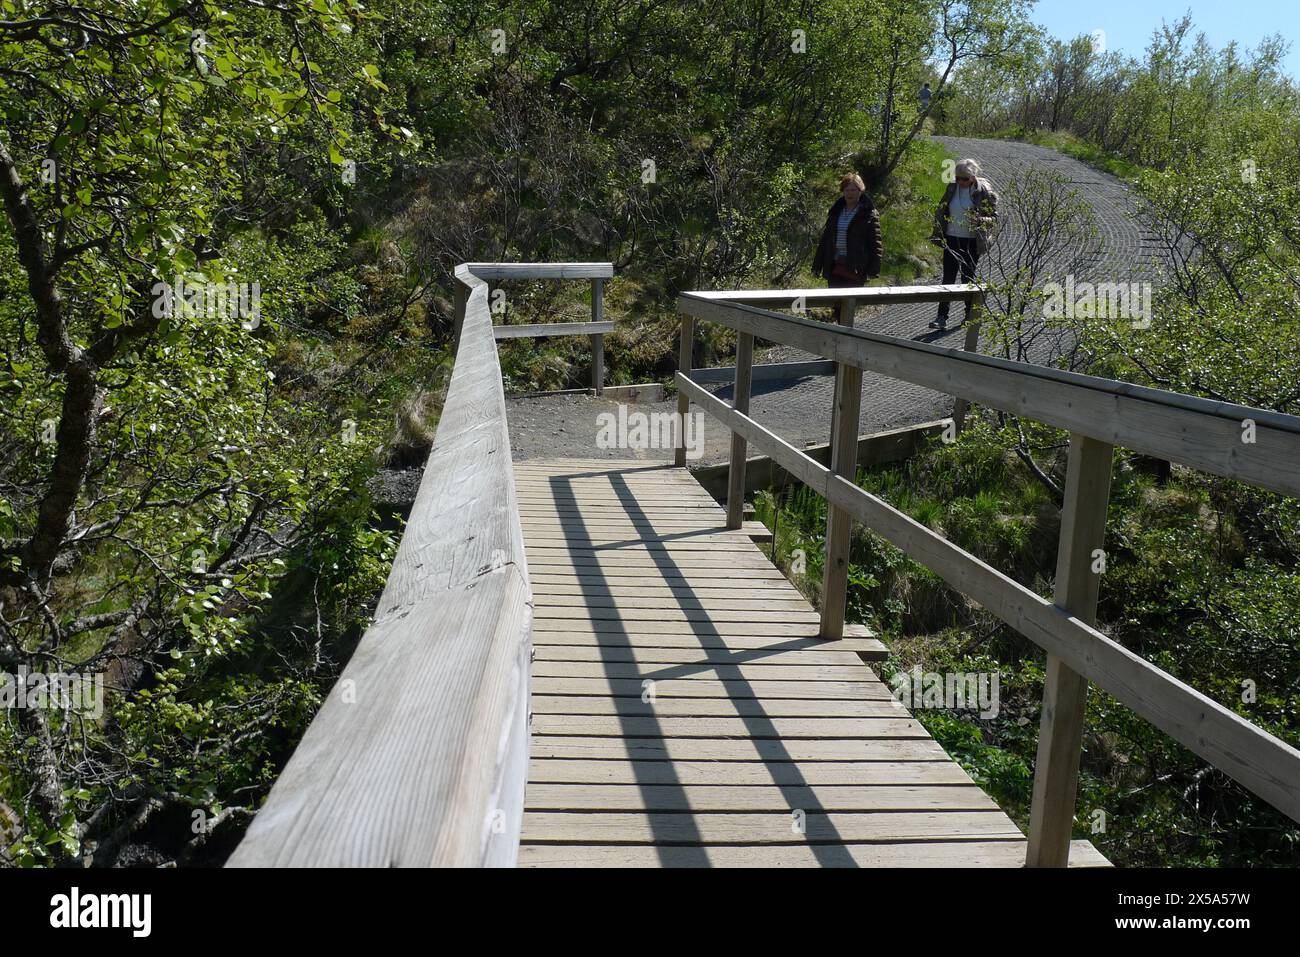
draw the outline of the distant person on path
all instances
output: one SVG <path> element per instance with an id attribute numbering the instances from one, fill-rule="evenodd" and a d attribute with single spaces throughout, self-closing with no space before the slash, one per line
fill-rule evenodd
<path id="1" fill-rule="evenodd" d="M 813 261 L 813 272 L 828 281 L 828 287 L 861 287 L 867 279 L 879 276 L 883 255 L 883 248 L 879 214 L 870 198 L 866 195 L 864 182 L 857 173 L 846 173 L 841 180 L 841 197 L 831 206 Z M 839 308 L 837 304 L 835 311 L 838 322 Z"/>
<path id="2" fill-rule="evenodd" d="M 955 165 L 955 182 L 949 184 L 936 211 L 931 242 L 943 248 L 943 284 L 969 283 L 974 279 L 979 258 L 987 251 L 996 230 L 998 197 L 990 182 L 980 176 L 980 166 L 975 159 L 964 159 Z M 931 329 L 946 330 L 950 302 L 939 302 L 937 319 L 928 324 Z M 964 318 L 969 318 L 969 303 Z"/>
<path id="3" fill-rule="evenodd" d="M 932 93 L 930 82 L 924 83 L 919 95 L 920 108 L 922 113 L 927 113 L 931 105 Z"/>

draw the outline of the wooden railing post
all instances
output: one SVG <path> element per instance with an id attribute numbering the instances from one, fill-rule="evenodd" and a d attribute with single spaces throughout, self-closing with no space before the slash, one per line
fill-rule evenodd
<path id="1" fill-rule="evenodd" d="M 851 514 L 834 505 L 828 505 L 825 562 L 824 562 L 820 638 L 837 639 L 843 637 L 851 534 L 853 520 Z M 853 482 L 856 474 L 862 381 L 862 369 L 840 362 L 837 366 L 831 454 L 831 473 Z M 843 299 L 840 312 L 840 324 L 852 328 L 856 309 L 856 298 Z"/>
<path id="2" fill-rule="evenodd" d="M 979 343 L 980 321 L 984 310 L 986 293 L 981 292 L 970 295 L 965 333 L 964 350 L 968 352 L 979 352 Z M 969 401 L 960 396 L 955 399 L 953 416 L 954 422 L 954 431 L 959 434 L 963 430 L 965 419 L 969 409 Z"/>
<path id="3" fill-rule="evenodd" d="M 1088 681 L 1063 663 L 1058 657 L 1049 653 L 1032 796 L 1030 828 L 1026 864 L 1032 867 L 1060 867 L 1067 866 L 1075 807 Z M 1055 604 L 1090 626 L 1095 623 L 1100 581 L 1113 455 L 1113 445 L 1072 432 L 1070 440 L 1055 589 Z"/>
<path id="4" fill-rule="evenodd" d="M 603 395 L 604 365 L 604 334 L 595 334 L 591 336 L 593 389 L 596 395 Z M 597 278 L 592 280 L 592 322 L 603 322 L 603 299 L 604 279 Z"/>
<path id="5" fill-rule="evenodd" d="M 692 316 L 682 314 L 680 338 L 678 372 L 687 377 L 691 370 L 695 321 Z M 686 458 L 685 430 L 689 411 L 689 397 L 684 391 L 679 391 L 677 406 L 677 446 L 675 450 L 674 462 L 677 467 L 686 467 Z"/>
<path id="6" fill-rule="evenodd" d="M 731 454 L 728 478 L 727 513 L 727 529 L 738 529 L 742 527 L 745 492 L 747 443 L 745 438 L 733 430 L 731 438 Z M 733 409 L 743 414 L 748 414 L 751 386 L 753 335 L 748 333 L 737 333 L 736 367 L 733 394 Z"/>
<path id="7" fill-rule="evenodd" d="M 840 301 L 836 318 L 837 323 L 848 328 L 855 328 L 856 298 L 845 298 Z M 828 450 L 833 457 L 836 440 L 838 416 L 838 404 L 833 402 L 828 442 Z"/>

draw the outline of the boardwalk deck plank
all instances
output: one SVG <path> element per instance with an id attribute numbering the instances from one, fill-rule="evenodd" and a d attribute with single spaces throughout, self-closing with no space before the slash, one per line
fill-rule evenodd
<path id="1" fill-rule="evenodd" d="M 1021 866 L 1025 855 L 1025 836 L 898 702 L 864 660 L 880 660 L 887 650 L 864 626 L 848 626 L 841 642 L 818 638 L 819 613 L 753 542 L 747 530 L 726 530 L 725 512 L 684 470 L 656 463 L 564 460 L 520 463 L 515 478 L 534 604 L 530 767 L 519 863 L 530 866 Z M 1080 841 L 1071 859 L 1075 865 L 1105 865 L 1092 846 Z"/>

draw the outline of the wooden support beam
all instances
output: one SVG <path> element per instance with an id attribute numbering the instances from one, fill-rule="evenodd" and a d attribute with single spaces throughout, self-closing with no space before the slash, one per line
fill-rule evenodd
<path id="1" fill-rule="evenodd" d="M 979 353 L 979 337 L 981 317 L 985 307 L 986 295 L 983 291 L 971 295 L 968 301 L 969 304 L 965 321 L 965 332 L 964 351 L 971 353 Z M 959 434 L 963 430 L 970 403 L 965 397 L 956 396 L 953 415 L 955 432 Z"/>
<path id="2" fill-rule="evenodd" d="M 746 456 L 747 443 L 745 437 L 733 430 L 731 440 L 731 452 L 727 500 L 727 529 L 738 529 L 742 527 L 745 486 Z M 736 372 L 733 393 L 733 409 L 746 415 L 749 409 L 753 347 L 753 336 L 747 333 L 737 333 Z"/>
<path id="3" fill-rule="evenodd" d="M 560 336 L 586 335 L 590 336 L 607 334 L 614 330 L 614 322 L 562 322 L 560 323 L 541 323 L 510 325 L 499 325 L 492 327 L 495 340 Z"/>
<path id="4" fill-rule="evenodd" d="M 1026 864 L 1032 867 L 1067 867 L 1076 797 L 1088 682 L 1055 655 L 1049 653 L 1032 798 L 1030 828 Z M 1113 453 L 1113 446 L 1074 432 L 1070 440 L 1054 602 L 1081 621 L 1095 625 L 1101 571 L 1104 567 L 1104 544 Z"/>
<path id="5" fill-rule="evenodd" d="M 604 334 L 598 334 L 590 336 L 592 355 L 592 387 L 596 396 L 603 396 L 604 392 L 603 382 L 604 378 Z"/>
<path id="6" fill-rule="evenodd" d="M 610 278 L 614 275 L 613 263 L 466 263 L 458 267 L 483 280 L 537 279 L 573 279 Z"/>
<path id="7" fill-rule="evenodd" d="M 772 309 L 792 308 L 797 300 L 803 300 L 806 305 L 830 303 L 841 299 L 843 288 L 818 288 L 804 289 L 709 291 L 691 291 L 689 295 L 716 302 L 749 304 Z M 960 300 L 979 290 L 977 284 L 935 284 L 918 286 L 884 286 L 859 288 L 855 290 L 860 305 L 923 303 Z"/>
<path id="8" fill-rule="evenodd" d="M 752 364 L 751 369 L 751 382 L 833 375 L 835 371 L 835 362 L 828 360 Z M 690 378 L 697 383 L 729 382 L 734 380 L 736 370 L 734 366 L 696 369 L 691 371 Z"/>
<path id="9" fill-rule="evenodd" d="M 692 316 L 681 314 L 678 372 L 683 375 L 689 375 L 692 363 L 695 320 Z M 686 461 L 685 428 L 689 412 L 690 398 L 687 392 L 679 388 L 677 407 L 677 435 L 678 443 L 673 456 L 676 467 L 685 467 Z"/>
<path id="10" fill-rule="evenodd" d="M 843 638 L 846 605 L 849 553 L 853 520 L 851 513 L 831 503 L 828 507 L 826 539 L 826 559 L 824 563 L 820 637 L 827 639 Z M 855 479 L 862 382 L 862 369 L 841 362 L 837 370 L 831 457 L 831 473 L 851 482 Z M 857 305 L 857 298 L 849 297 L 841 302 L 840 323 L 852 329 Z"/>
<path id="11" fill-rule="evenodd" d="M 604 334 L 595 334 L 591 336 L 593 389 L 598 397 L 603 395 L 604 371 Z M 600 278 L 592 278 L 592 320 L 593 324 L 603 323 L 604 311 L 603 295 L 604 289 L 604 280 Z"/>

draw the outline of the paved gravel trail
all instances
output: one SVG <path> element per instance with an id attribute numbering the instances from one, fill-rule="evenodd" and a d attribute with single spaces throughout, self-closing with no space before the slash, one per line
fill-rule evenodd
<path id="1" fill-rule="evenodd" d="M 995 187 L 1002 189 L 1028 167 L 1051 169 L 1063 175 L 1093 207 L 1102 244 L 1098 256 L 1075 277 L 1077 281 L 1124 282 L 1154 281 L 1160 250 L 1143 231 L 1135 213 L 1133 192 L 1120 180 L 1055 151 L 1023 143 L 969 138 L 937 137 L 938 141 L 957 157 L 975 157 Z M 640 458 L 662 461 L 672 457 L 665 450 L 596 449 L 595 440 L 600 412 L 617 411 L 618 402 L 569 395 L 507 400 L 513 458 L 520 460 L 539 457 Z M 797 447 L 826 441 L 829 435 L 833 376 L 754 382 L 750 414 Z M 865 433 L 942 418 L 951 413 L 952 397 L 870 373 L 864 374 L 860 432 Z M 927 329 L 935 308 L 932 304 L 911 304 L 860 311 L 856 325 L 861 329 L 961 348 L 965 330 L 954 328 L 963 307 L 955 305 L 946 334 Z M 726 462 L 729 452 L 729 433 L 706 415 L 703 463 Z M 1013 218 L 1004 212 L 999 240 L 979 267 L 985 276 L 996 256 L 1012 256 L 1022 240 Z M 1059 339 L 1046 334 L 1036 341 L 1032 361 L 1049 363 L 1062 346 Z M 765 350 L 755 361 L 782 362 L 811 358 L 805 353 L 785 346 Z M 676 410 L 675 401 L 630 407 L 645 412 Z M 730 387 L 720 387 L 715 394 L 730 401 Z M 938 283 L 938 275 L 923 281 Z"/>

